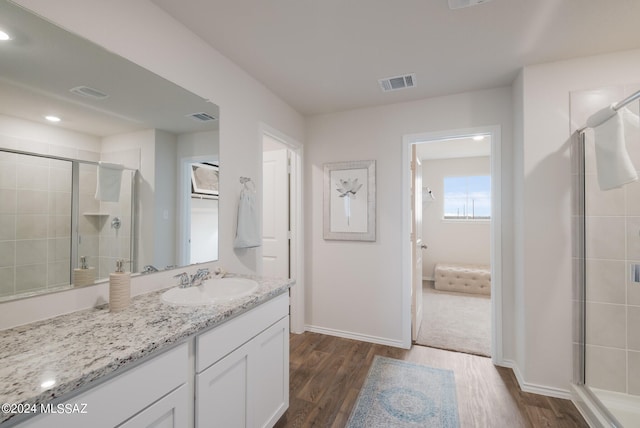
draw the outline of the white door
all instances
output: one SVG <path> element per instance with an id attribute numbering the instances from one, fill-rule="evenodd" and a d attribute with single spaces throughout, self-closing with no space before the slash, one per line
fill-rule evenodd
<path id="1" fill-rule="evenodd" d="M 289 272 L 289 188 L 288 159 L 288 149 L 283 149 L 264 151 L 263 156 L 263 270 L 263 275 L 269 277 L 289 278 Z"/>
<path id="2" fill-rule="evenodd" d="M 411 167 L 412 175 L 411 185 L 412 235 L 412 322 L 412 341 L 417 339 L 422 320 L 422 308 L 423 304 L 422 297 L 422 251 L 423 247 L 422 234 L 422 167 L 420 159 L 417 158 L 415 143 L 412 147 L 412 163 Z"/>

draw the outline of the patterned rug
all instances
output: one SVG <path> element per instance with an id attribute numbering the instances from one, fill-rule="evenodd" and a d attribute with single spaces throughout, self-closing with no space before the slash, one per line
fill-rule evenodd
<path id="1" fill-rule="evenodd" d="M 347 428 L 403 427 L 459 428 L 459 424 L 454 373 L 449 370 L 438 369 L 394 359 L 379 356 L 375 356 L 374 360 L 347 424 Z"/>

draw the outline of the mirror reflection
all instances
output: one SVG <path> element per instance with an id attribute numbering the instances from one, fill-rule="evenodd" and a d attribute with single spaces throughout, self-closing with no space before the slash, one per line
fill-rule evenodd
<path id="1" fill-rule="evenodd" d="M 128 260 L 131 272 L 150 272 L 218 259 L 218 236 L 219 110 L 217 106 L 128 61 L 65 31 L 13 5 L 0 1 L 0 29 L 9 34 L 10 39 L 0 42 L 0 181 L 0 301 L 87 285 L 108 277 L 115 269 L 117 259 Z"/>

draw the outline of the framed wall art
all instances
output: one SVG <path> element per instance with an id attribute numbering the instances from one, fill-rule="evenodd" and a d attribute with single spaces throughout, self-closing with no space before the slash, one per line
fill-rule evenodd
<path id="1" fill-rule="evenodd" d="M 376 205 L 375 160 L 368 161 L 353 161 L 324 164 L 324 196 L 323 235 L 324 239 L 333 240 L 376 241 Z"/>

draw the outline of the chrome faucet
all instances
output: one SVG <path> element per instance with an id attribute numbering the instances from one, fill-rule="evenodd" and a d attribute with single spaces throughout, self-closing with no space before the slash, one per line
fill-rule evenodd
<path id="1" fill-rule="evenodd" d="M 208 279 L 210 273 L 208 268 L 204 268 L 202 269 L 198 269 L 195 274 L 191 276 L 190 283 L 191 286 L 196 286 L 201 285 L 204 280 Z"/>
<path id="2" fill-rule="evenodd" d="M 140 273 L 145 274 L 156 272 L 160 271 L 154 266 L 152 265 L 147 265 L 143 267 L 143 271 Z"/>
<path id="3" fill-rule="evenodd" d="M 178 278 L 179 282 L 178 287 L 181 288 L 186 288 L 190 286 L 190 280 L 189 275 L 185 272 L 182 273 L 174 276 L 174 278 Z"/>
<path id="4" fill-rule="evenodd" d="M 178 288 L 186 288 L 194 286 L 198 286 L 202 284 L 205 280 L 209 278 L 210 273 L 208 268 L 204 268 L 202 269 L 198 269 L 197 272 L 190 277 L 186 272 L 173 276 L 179 279 Z"/>

